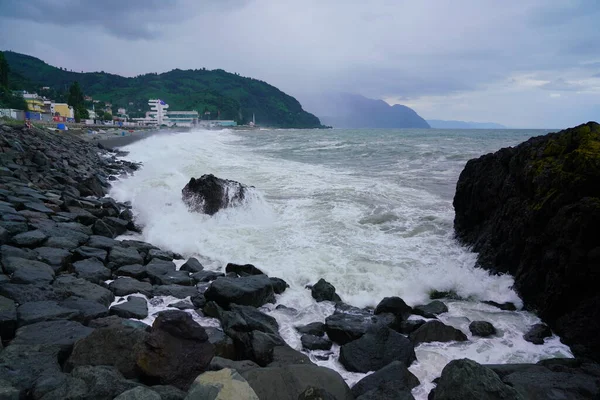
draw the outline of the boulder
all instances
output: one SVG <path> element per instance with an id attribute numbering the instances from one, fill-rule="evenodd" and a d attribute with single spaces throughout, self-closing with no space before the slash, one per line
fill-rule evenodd
<path id="1" fill-rule="evenodd" d="M 49 236 L 40 230 L 34 230 L 18 234 L 12 237 L 12 243 L 18 246 L 27 247 L 36 247 L 42 244 Z"/>
<path id="2" fill-rule="evenodd" d="M 209 342 L 215 346 L 215 358 L 220 357 L 227 359 L 235 359 L 237 356 L 235 345 L 232 339 L 228 336 L 221 330 L 217 328 L 207 327 L 205 330 L 208 336 Z"/>
<path id="3" fill-rule="evenodd" d="M 261 400 L 297 400 L 302 393 L 309 387 L 325 390 L 338 400 L 353 400 L 352 393 L 343 379 L 337 372 L 327 368 L 313 365 L 288 365 L 281 367 L 255 368 L 241 373 Z"/>
<path id="4" fill-rule="evenodd" d="M 16 257 L 9 257 L 2 260 L 4 267 L 4 272 L 7 274 L 12 274 L 11 282 L 16 283 L 28 284 L 31 283 L 35 284 L 50 283 L 54 278 L 54 270 L 47 264 L 37 261 Z"/>
<path id="5" fill-rule="evenodd" d="M 290 286 L 283 279 L 274 277 L 269 278 L 272 284 L 275 294 L 281 294 Z"/>
<path id="6" fill-rule="evenodd" d="M 192 297 L 198 295 L 198 291 L 196 287 L 192 286 L 184 286 L 173 284 L 171 285 L 159 285 L 153 287 L 153 292 L 154 296 L 170 296 L 181 299 L 185 299 L 187 297 Z"/>
<path id="7" fill-rule="evenodd" d="M 202 264 L 195 258 L 191 257 L 180 267 L 180 271 L 184 271 L 192 273 L 200 272 L 204 269 Z"/>
<path id="8" fill-rule="evenodd" d="M 222 277 L 225 275 L 223 273 L 216 271 L 203 270 L 192 274 L 191 277 L 194 281 L 198 283 L 203 282 L 210 282 L 215 280 L 220 277 Z"/>
<path id="9" fill-rule="evenodd" d="M 412 312 L 412 308 L 405 303 L 400 297 L 386 297 L 377 305 L 374 311 L 374 315 L 385 313 L 389 313 L 399 317 L 405 320 Z"/>
<path id="10" fill-rule="evenodd" d="M 60 302 L 59 301 L 59 306 L 71 309 L 80 311 L 80 314 L 74 319 L 87 325 L 91 320 L 108 316 L 109 312 L 107 307 L 97 302 L 91 300 L 73 297 Z"/>
<path id="11" fill-rule="evenodd" d="M 101 283 L 111 278 L 111 271 L 107 268 L 104 265 L 101 261 L 95 258 L 90 258 L 73 263 L 73 269 L 75 273 L 78 277 L 89 281 L 95 283 Z"/>
<path id="12" fill-rule="evenodd" d="M 94 235 L 102 236 L 113 239 L 117 237 L 118 235 L 105 221 L 98 219 L 94 223 L 93 227 L 93 231 Z"/>
<path id="13" fill-rule="evenodd" d="M 245 197 L 247 191 L 247 187 L 238 182 L 218 178 L 211 174 L 209 175 L 202 175 L 199 179 L 191 178 L 187 185 L 182 190 L 182 201 L 193 211 L 213 215 L 221 209 L 238 205 L 242 203 Z"/>
<path id="14" fill-rule="evenodd" d="M 310 350 L 330 350 L 332 346 L 332 341 L 326 338 L 308 334 L 306 334 L 301 336 L 301 341 L 303 349 Z"/>
<path id="15" fill-rule="evenodd" d="M 102 262 L 106 261 L 107 255 L 107 251 L 97 248 L 85 246 L 81 246 L 74 250 L 73 254 L 74 260 L 81 260 L 89 258 L 95 258 L 102 261 Z"/>
<path id="16" fill-rule="evenodd" d="M 331 284 L 323 279 L 321 279 L 311 287 L 311 292 L 312 296 L 317 302 L 326 301 L 341 301 L 341 298 L 337 295 L 335 287 Z"/>
<path id="17" fill-rule="evenodd" d="M 73 250 L 79 246 L 78 242 L 69 238 L 63 237 L 49 237 L 43 246 L 54 248 L 64 249 L 69 250 Z"/>
<path id="18" fill-rule="evenodd" d="M 208 369 L 212 371 L 217 371 L 225 368 L 235 370 L 240 374 L 252 369 L 261 367 L 253 361 L 247 360 L 236 361 L 216 356 L 211 360 L 211 362 Z"/>
<path id="19" fill-rule="evenodd" d="M 162 400 L 184 400 L 187 393 L 173 386 L 165 385 L 156 385 L 152 386 L 152 390 L 160 394 Z"/>
<path id="20" fill-rule="evenodd" d="M 127 230 L 128 224 L 129 226 L 129 221 L 114 217 L 105 217 L 101 219 L 110 229 L 113 233 L 117 236 L 124 234 Z"/>
<path id="21" fill-rule="evenodd" d="M 112 292 L 105 288 L 82 279 L 69 275 L 62 275 L 57 277 L 52 285 L 55 293 L 63 299 L 70 297 L 77 297 L 90 300 L 95 301 L 106 306 L 110 305 L 114 299 L 114 296 Z"/>
<path id="22" fill-rule="evenodd" d="M 17 308 L 18 327 L 44 321 L 67 320 L 72 320 L 81 319 L 81 311 L 64 307 L 60 305 L 55 301 L 35 301 L 22 304 Z"/>
<path id="23" fill-rule="evenodd" d="M 339 361 L 349 371 L 366 373 L 366 372 L 378 370 L 390 363 L 394 361 L 399 361 L 408 367 L 416 358 L 413 344 L 404 336 L 386 327 L 378 327 L 371 330 L 359 339 L 341 346 Z"/>
<path id="24" fill-rule="evenodd" d="M 298 400 L 336 400 L 336 398 L 330 393 L 323 389 L 310 386 L 306 388 L 306 390 L 299 395 Z"/>
<path id="25" fill-rule="evenodd" d="M 0 382 L 7 382 L 12 386 L 24 394 L 29 391 L 40 377 L 47 374 L 59 374 L 61 369 L 58 360 L 59 348 L 45 345 L 30 345 L 12 344 L 0 352 Z"/>
<path id="26" fill-rule="evenodd" d="M 207 371 L 197 377 L 194 381 L 185 399 L 190 400 L 218 399 L 225 400 L 259 400 L 259 398 L 248 383 L 236 370 L 226 368 L 216 371 Z"/>
<path id="27" fill-rule="evenodd" d="M 146 269 L 143 265 L 139 264 L 133 264 L 131 265 L 126 265 L 121 267 L 116 270 L 115 274 L 119 276 L 123 276 L 130 277 L 136 279 L 143 279 L 147 277 L 147 273 Z"/>
<path id="28" fill-rule="evenodd" d="M 325 333 L 325 324 L 320 322 L 314 322 L 306 325 L 298 326 L 295 327 L 298 332 L 302 334 L 307 334 L 322 337 Z"/>
<path id="29" fill-rule="evenodd" d="M 138 264 L 143 264 L 143 258 L 136 249 L 118 246 L 114 246 L 110 251 L 108 257 L 108 262 L 116 267 L 120 267 L 125 265 Z"/>
<path id="30" fill-rule="evenodd" d="M 413 314 L 422 316 L 426 318 L 437 318 L 437 314 L 438 315 L 449 311 L 447 307 L 442 301 L 436 300 L 424 305 L 418 305 L 413 308 Z"/>
<path id="31" fill-rule="evenodd" d="M 255 265 L 249 264 L 242 265 L 231 263 L 226 264 L 225 273 L 234 273 L 240 276 L 260 275 L 265 274 L 261 270 L 254 266 Z"/>
<path id="32" fill-rule="evenodd" d="M 263 313 L 255 308 L 250 306 L 242 306 L 235 304 L 231 304 L 230 311 L 221 311 L 219 317 L 221 321 L 223 329 L 226 333 L 232 331 L 239 331 L 243 332 L 258 331 L 278 335 L 279 329 L 277 321 L 272 317 Z"/>
<path id="33" fill-rule="evenodd" d="M 119 303 L 114 305 L 110 307 L 109 312 L 122 318 L 145 319 L 148 315 L 148 306 L 146 300 L 140 297 L 134 296 L 129 296 L 125 302 Z"/>
<path id="34" fill-rule="evenodd" d="M 360 396 L 366 393 L 377 389 L 387 382 L 394 382 L 396 383 L 394 388 L 398 391 L 412 390 L 412 389 L 420 384 L 419 380 L 412 374 L 402 362 L 398 361 L 394 361 L 373 373 L 364 377 L 353 386 L 351 390 L 353 395 L 358 398 Z M 397 398 L 395 397 L 387 397 L 390 398 Z M 385 397 L 379 397 L 383 399 Z"/>
<path id="35" fill-rule="evenodd" d="M 260 307 L 266 303 L 275 301 L 273 288 L 270 280 L 265 274 L 245 277 L 235 278 L 223 277 L 216 279 L 210 286 L 204 294 L 208 301 L 213 301 L 223 307 L 227 307 L 232 303 L 243 305 L 248 305 L 256 307 Z"/>
<path id="36" fill-rule="evenodd" d="M 552 332 L 550 328 L 545 324 L 541 323 L 533 325 L 523 337 L 527 341 L 535 344 L 540 345 L 544 344 L 544 339 L 552 336 Z"/>
<path id="37" fill-rule="evenodd" d="M 227 333 L 233 340 L 236 352 L 236 359 L 246 359 L 251 360 L 262 366 L 266 366 L 274 360 L 274 348 L 278 346 L 285 346 L 285 341 L 279 335 L 262 332 L 257 330 L 249 332 L 229 330 Z"/>
<path id="38" fill-rule="evenodd" d="M 17 328 L 17 319 L 16 306 L 14 301 L 10 299 L 0 295 L 0 338 L 4 341 L 11 340 L 14 336 L 15 332 Z"/>
<path id="39" fill-rule="evenodd" d="M 503 383 L 497 374 L 488 368 L 484 367 L 469 359 L 461 359 L 452 361 L 445 366 L 434 392 L 433 400 L 526 400 L 515 389 Z"/>
<path id="40" fill-rule="evenodd" d="M 54 345 L 62 351 L 70 351 L 74 343 L 90 334 L 94 329 L 86 327 L 75 321 L 61 320 L 56 321 L 50 321 L 40 322 L 24 326 L 18 329 L 10 347 L 13 345 L 26 345 L 33 346 L 37 345 L 53 347 Z"/>
<path id="41" fill-rule="evenodd" d="M 600 155 L 600 125 L 594 121 L 574 128 L 533 138 L 515 147 L 506 148 L 470 161 L 466 165 L 459 178 L 454 199 L 455 217 L 454 225 L 457 238 L 478 253 L 478 264 L 494 273 L 508 273 L 514 276 L 514 287 L 528 308 L 537 310 L 538 314 L 576 354 L 600 360 L 600 297 L 596 283 L 599 277 L 600 247 L 594 238 L 599 236 L 600 216 L 600 188 L 597 183 L 600 179 L 600 167 L 596 161 Z"/>
<path id="42" fill-rule="evenodd" d="M 502 310 L 509 311 L 515 311 L 517 310 L 516 306 L 512 303 L 510 302 L 500 303 L 493 301 L 483 301 L 483 303 L 493 306 Z"/>
<path id="43" fill-rule="evenodd" d="M 76 397 L 69 393 L 64 393 L 64 385 L 57 386 L 57 392 L 50 398 L 59 399 L 77 398 L 94 399 L 113 399 L 122 393 L 139 386 L 139 383 L 125 379 L 121 373 L 113 366 L 77 366 L 71 373 L 71 377 L 84 382 L 86 387 L 87 393 L 81 397 Z"/>
<path id="44" fill-rule="evenodd" d="M 157 383 L 172 385 L 186 391 L 195 378 L 206 370 L 214 354 L 214 346 L 208 342 L 208 337 L 204 329 L 194 321 L 190 315 L 182 311 L 166 311 L 160 313 L 154 322 L 149 336 L 144 343 L 137 357 L 137 364 L 148 378 Z"/>
<path id="45" fill-rule="evenodd" d="M 31 301 L 56 300 L 63 300 L 69 296 L 66 294 L 55 291 L 53 287 L 45 284 L 38 285 L 30 284 L 24 284 L 4 283 L 0 285 L 0 295 L 10 299 L 17 303 L 22 304 Z"/>
<path id="46" fill-rule="evenodd" d="M 267 366 L 270 367 L 280 367 L 290 365 L 311 365 L 313 364 L 309 357 L 305 354 L 296 350 L 285 344 L 273 347 L 272 352 L 272 361 L 269 362 Z"/>
<path id="47" fill-rule="evenodd" d="M 410 339 L 415 345 L 426 342 L 438 342 L 461 341 L 467 341 L 466 335 L 461 331 L 451 326 L 446 325 L 437 320 L 433 320 L 427 322 L 410 334 Z"/>
<path id="48" fill-rule="evenodd" d="M 108 251 L 112 248 L 120 245 L 120 242 L 111 238 L 103 236 L 95 235 L 91 235 L 85 246 L 92 247 L 102 249 Z"/>
<path id="49" fill-rule="evenodd" d="M 149 335 L 144 329 L 127 326 L 120 323 L 116 323 L 109 326 L 94 330 L 91 334 L 76 343 L 71 354 L 65 364 L 65 370 L 69 372 L 77 366 L 90 365 L 94 366 L 105 365 L 110 365 L 115 367 L 127 378 L 134 378 L 139 376 L 140 371 L 136 364 L 138 353 L 142 345 Z"/>
<path id="50" fill-rule="evenodd" d="M 40 247 L 35 249 L 37 256 L 38 260 L 47 264 L 51 266 L 56 273 L 62 270 L 67 266 L 71 259 L 72 254 L 68 250 L 60 248 L 48 247 Z"/>
<path id="51" fill-rule="evenodd" d="M 156 259 L 151 261 L 146 267 L 147 274 L 153 284 L 158 285 L 169 285 L 173 284 L 191 286 L 192 282 L 188 273 L 184 271 L 177 271 L 174 262 Z"/>
<path id="52" fill-rule="evenodd" d="M 386 400 L 390 399 L 399 400 L 415 400 L 415 399 L 410 390 L 406 389 L 401 382 L 397 381 L 392 381 L 388 382 L 384 382 L 375 388 L 359 396 L 356 400 Z"/>
<path id="53" fill-rule="evenodd" d="M 128 390 L 122 393 L 118 396 L 113 399 L 115 400 L 163 400 L 160 394 L 149 388 L 139 386 L 135 388 Z"/>
<path id="54" fill-rule="evenodd" d="M 171 261 L 175 258 L 173 253 L 171 252 L 165 251 L 158 249 L 149 249 L 146 258 L 147 263 L 154 259 L 166 261 Z"/>
<path id="55" fill-rule="evenodd" d="M 358 339 L 363 336 L 374 323 L 372 316 L 363 314 L 350 314 L 340 313 L 338 314 L 334 314 L 326 318 L 325 323 L 325 330 L 329 338 L 338 344 L 342 345 Z"/>
<path id="56" fill-rule="evenodd" d="M 153 293 L 153 288 L 151 284 L 146 282 L 141 282 L 135 279 L 126 276 L 124 277 L 119 277 L 113 281 L 107 287 L 113 292 L 115 296 L 126 296 L 132 294 L 139 293 L 144 295 L 147 297 L 152 297 Z"/>
<path id="57" fill-rule="evenodd" d="M 403 334 L 408 335 L 410 334 L 426 323 L 426 321 L 421 319 L 417 320 L 412 320 L 400 321 L 399 323 L 395 323 L 392 328 L 393 329 Z"/>
<path id="58" fill-rule="evenodd" d="M 471 332 L 474 336 L 487 337 L 495 334 L 496 330 L 494 326 L 490 323 L 486 321 L 474 321 L 470 323 L 469 328 Z"/>

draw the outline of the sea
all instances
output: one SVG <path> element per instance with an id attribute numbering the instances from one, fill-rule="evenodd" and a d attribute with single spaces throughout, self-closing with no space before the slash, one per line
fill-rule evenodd
<path id="1" fill-rule="evenodd" d="M 554 357 L 573 357 L 570 351 L 555 335 L 539 346 L 525 341 L 523 335 L 531 325 L 541 321 L 533 313 L 521 310 L 522 301 L 513 289 L 513 278 L 508 275 L 493 275 L 476 266 L 476 254 L 455 239 L 453 231 L 454 210 L 452 202 L 458 177 L 468 160 L 549 132 L 545 130 L 481 130 L 389 129 L 271 130 L 174 131 L 158 134 L 124 147 L 127 159 L 144 163 L 143 167 L 133 175 L 116 180 L 109 195 L 120 201 L 130 201 L 138 222 L 143 225 L 143 232 L 138 238 L 189 257 L 197 257 L 207 269 L 223 270 L 226 263 L 254 264 L 270 276 L 282 278 L 291 286 L 272 304 L 261 309 L 278 320 L 281 334 L 290 346 L 301 351 L 300 336 L 293 327 L 317 321 L 323 322 L 334 310 L 333 303 L 316 303 L 306 287 L 322 278 L 333 284 L 344 302 L 357 307 L 375 307 L 385 296 L 399 296 L 412 306 L 427 303 L 432 290 L 455 292 L 462 300 L 445 300 L 450 312 L 440 315 L 440 320 L 463 331 L 469 338 L 468 342 L 420 344 L 416 349 L 417 361 L 409 368 L 422 382 L 412 393 L 418 399 L 425 399 L 444 366 L 453 359 L 469 358 L 481 363 L 531 363 Z M 252 187 L 244 203 L 238 207 L 223 210 L 212 216 L 189 212 L 181 199 L 181 190 L 192 177 L 199 177 L 204 174 L 235 180 Z M 338 361 L 339 347 L 334 345 L 331 353 L 316 352 L 308 354 L 315 363 L 337 370 L 351 386 L 366 375 L 347 372 Z M 467 326 L 474 320 L 490 321 L 499 333 L 491 338 L 472 337 Z M 520 311 L 506 311 L 481 303 L 485 300 L 514 303 Z M 164 309 L 164 304 L 155 299 L 152 310 Z M 205 317 L 199 321 L 211 327 L 218 324 Z"/>

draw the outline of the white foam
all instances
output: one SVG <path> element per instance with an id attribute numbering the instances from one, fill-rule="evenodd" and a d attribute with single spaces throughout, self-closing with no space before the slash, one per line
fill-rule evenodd
<path id="1" fill-rule="evenodd" d="M 131 201 L 135 217 L 144 227 L 141 239 L 186 256 L 196 256 L 216 270 L 228 262 L 252 263 L 270 275 L 284 278 L 291 287 L 278 299 L 281 303 L 299 310 L 299 315 L 291 317 L 279 310 L 270 311 L 279 321 L 282 334 L 289 344 L 299 349 L 299 338 L 292 325 L 324 320 L 332 308 L 314 302 L 305 286 L 322 278 L 334 284 L 344 301 L 356 306 L 375 306 L 384 296 L 400 296 L 410 305 L 427 302 L 430 290 L 452 290 L 462 297 L 477 300 L 511 301 L 520 307 L 523 303 L 512 289 L 513 279 L 509 276 L 493 276 L 474 266 L 476 256 L 453 240 L 453 208 L 449 201 L 424 190 L 404 186 L 398 180 L 362 175 L 356 171 L 281 159 L 242 145 L 237 136 L 227 131 L 194 131 L 167 135 L 156 135 L 126 147 L 131 160 L 143 162 L 143 167 L 133 176 L 115 182 L 110 195 L 120 201 Z M 452 303 L 450 312 L 443 320 L 459 327 L 466 333 L 466 318 L 484 317 L 503 329 L 503 335 L 495 339 L 480 339 L 461 345 L 421 345 L 417 351 L 419 363 L 410 368 L 425 384 L 414 392 L 418 398 L 425 398 L 432 379 L 436 377 L 449 359 L 468 356 L 482 362 L 534 361 L 557 354 L 570 355 L 569 350 L 554 338 L 543 346 L 533 346 L 519 338 L 536 316 L 524 312 L 512 313 L 498 312 L 472 301 Z M 212 216 L 189 212 L 181 200 L 181 191 L 190 178 L 209 173 L 256 187 L 254 196 L 240 207 L 223 210 Z M 362 374 L 349 374 L 334 360 L 319 363 L 338 369 L 350 383 L 356 381 Z M 426 171 L 412 170 L 416 176 Z M 265 147 L 277 147 L 276 141 Z"/>

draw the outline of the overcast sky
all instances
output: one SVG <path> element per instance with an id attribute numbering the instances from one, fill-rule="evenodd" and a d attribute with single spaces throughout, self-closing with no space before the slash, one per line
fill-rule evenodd
<path id="1" fill-rule="evenodd" d="M 301 0 L 0 0 L 0 49 L 17 51 L 38 57 L 53 65 L 79 71 L 104 71 L 130 76 L 150 72 L 163 72 L 175 68 L 219 68 L 264 80 L 295 96 L 321 91 L 351 92 L 413 107 L 423 118 L 498 122 L 513 127 L 539 127 L 560 128 L 600 119 L 600 0 L 590 0 Z"/>

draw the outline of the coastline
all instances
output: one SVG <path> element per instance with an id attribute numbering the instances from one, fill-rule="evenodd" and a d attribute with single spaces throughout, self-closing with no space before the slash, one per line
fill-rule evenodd
<path id="1" fill-rule="evenodd" d="M 22 129 L 4 133 L 12 136 L 2 144 L 14 159 L 27 159 L 38 167 L 32 172 L 13 161 L 3 168 L 3 214 L 11 216 L 2 227 L 2 243 L 12 246 L 10 255 L 35 257 L 52 268 L 51 280 L 14 275 L 20 267 L 8 267 L 14 273 L 0 284 L 0 294 L 13 301 L 15 337 L 0 356 L 14 370 L 22 371 L 24 378 L 17 379 L 5 370 L 0 370 L 0 377 L 7 380 L 19 392 L 35 387 L 33 364 L 44 352 L 38 349 L 28 364 L 16 364 L 11 354 L 23 355 L 14 344 L 37 346 L 43 344 L 51 347 L 60 343 L 60 328 L 68 325 L 78 329 L 79 336 L 62 347 L 61 351 L 70 355 L 64 371 L 52 369 L 52 373 L 76 379 L 83 374 L 98 373 L 98 365 L 110 365 L 116 382 L 157 391 L 157 382 L 184 388 L 189 387 L 190 372 L 200 375 L 204 369 L 233 369 L 241 373 L 248 390 L 261 398 L 295 398 L 307 388 L 278 387 L 276 375 L 270 375 L 269 367 L 293 379 L 295 373 L 310 377 L 316 386 L 324 376 L 332 382 L 328 387 L 322 384 L 316 388 L 336 393 L 335 398 L 353 399 L 363 394 L 353 387 L 351 392 L 335 371 L 312 365 L 305 355 L 281 342 L 275 322 L 255 307 L 274 300 L 274 295 L 285 290 L 285 282 L 269 277 L 246 266 L 228 265 L 224 271 L 207 271 L 196 261 L 143 242 L 114 240 L 116 232 L 138 231 L 129 206 L 105 197 L 109 176 L 135 172 L 137 164 L 117 159 L 97 145 L 119 147 L 149 136 L 139 135 L 110 137 L 82 144 L 57 134 Z M 440 302 L 423 310 L 407 309 L 397 300 L 384 299 L 375 310 L 357 309 L 341 302 L 336 303 L 336 313 L 317 332 L 316 337 L 322 331 L 343 347 L 358 341 L 371 351 L 385 353 L 391 348 L 372 349 L 382 334 L 409 350 L 411 345 L 404 339 L 423 327 L 402 325 L 407 312 L 434 319 Z M 140 373 L 140 354 L 148 354 L 144 344 L 150 338 L 164 338 L 163 324 L 199 330 L 185 315 L 193 313 L 218 319 L 223 330 L 206 328 L 206 335 L 169 338 L 164 348 L 174 352 L 171 358 L 159 360 L 168 366 L 168 371 L 143 363 L 145 373 Z M 89 314 L 90 302 L 103 305 L 102 312 L 85 317 L 72 311 L 46 313 L 41 321 L 23 324 L 24 303 L 57 302 L 59 307 L 67 308 L 69 299 L 85 300 L 85 312 Z M 181 299 L 176 307 L 186 311 L 170 311 L 152 329 L 134 322 L 149 311 L 148 300 L 165 296 Z M 207 341 L 213 345 L 216 357 L 180 368 L 182 356 L 171 347 L 174 343 L 196 346 L 200 354 L 211 354 Z M 536 364 L 537 372 L 551 376 L 551 364 L 577 372 L 583 364 L 579 361 L 560 360 Z M 312 287 L 312 296 L 318 301 L 336 301 L 334 287 L 323 281 Z M 245 291 L 258 284 L 261 289 L 251 295 L 252 300 L 231 301 L 233 289 Z M 126 348 L 140 348 L 132 361 L 114 347 L 123 345 L 123 333 L 129 334 Z M 46 294 L 24 294 L 15 287 L 24 284 L 49 288 Z M 51 338 L 31 337 L 32 327 L 39 329 L 52 322 Z M 85 166 L 88 176 L 79 176 L 76 168 L 64 166 L 63 158 Z M 31 135 L 33 142 L 32 149 L 41 144 L 47 153 L 42 158 L 23 141 Z M 374 318 L 386 325 L 371 336 Z M 54 147 L 66 150 L 65 158 L 52 154 Z M 100 341 L 95 330 L 111 336 L 112 340 Z M 474 385 L 476 375 L 464 379 L 461 385 Z M 61 169 L 62 178 L 50 171 L 53 165 Z M 502 367 L 490 366 L 494 374 L 502 375 Z M 410 395 L 410 384 L 405 381 L 401 390 Z M 230 324 L 241 317 L 246 327 Z M 93 258 L 99 259 L 102 265 L 88 266 Z M 88 353 L 91 348 L 98 348 L 103 355 Z M 208 290 L 202 294 L 195 289 L 197 284 Z M 36 181 L 39 171 L 49 179 Z M 525 373 L 513 365 L 511 374 Z M 109 157 L 107 162 L 102 162 L 97 152 Z M 79 194 L 68 188 L 75 181 Z M 493 383 L 507 387 L 498 376 Z M 407 365 L 394 365 L 405 374 Z M 75 248 L 59 238 L 77 242 Z M 361 385 L 377 391 L 380 385 L 366 385 Z M 451 331 L 450 338 L 457 338 L 457 332 Z M 88 260 L 87 268 L 78 263 Z M 487 367 L 470 366 L 479 371 Z M 21 143 L 17 146 L 18 135 L 22 135 Z M 144 305 L 131 297 L 145 300 Z M 178 267 L 169 263 L 178 259 Z M 227 358 L 246 360 L 251 361 L 231 361 Z M 71 184 L 60 184 L 58 178 Z M 165 377 L 178 375 L 176 380 Z M 385 375 L 377 371 L 372 376 Z M 293 365 L 296 372 L 287 370 Z"/>

